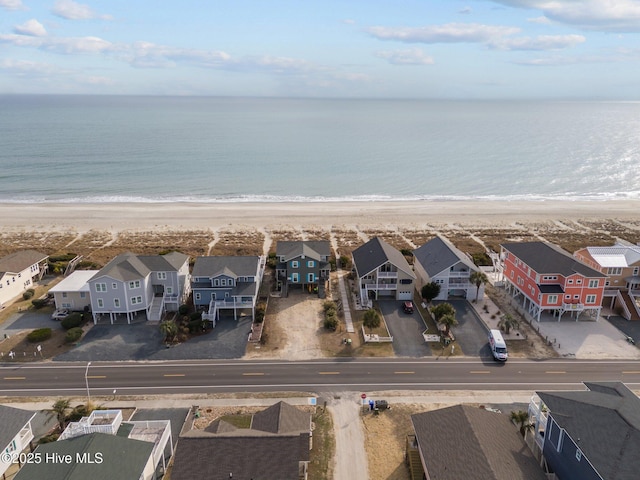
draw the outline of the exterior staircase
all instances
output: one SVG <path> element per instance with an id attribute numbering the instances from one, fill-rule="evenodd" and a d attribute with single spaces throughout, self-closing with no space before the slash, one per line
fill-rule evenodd
<path id="1" fill-rule="evenodd" d="M 162 319 L 162 315 L 164 311 L 164 297 L 160 296 L 155 296 L 157 297 L 153 297 L 152 303 L 149 311 L 148 318 L 149 322 L 158 322 Z"/>
<path id="2" fill-rule="evenodd" d="M 617 298 L 620 302 L 623 312 L 623 316 L 628 320 L 636 321 L 640 320 L 640 307 L 638 304 L 639 298 L 630 296 L 628 292 L 618 291 Z"/>

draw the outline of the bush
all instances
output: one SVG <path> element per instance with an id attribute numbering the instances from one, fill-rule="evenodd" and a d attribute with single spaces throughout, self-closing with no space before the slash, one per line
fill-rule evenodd
<path id="1" fill-rule="evenodd" d="M 27 336 L 28 341 L 32 343 L 36 343 L 44 341 L 52 337 L 52 328 L 41 328 L 31 331 Z"/>
<path id="2" fill-rule="evenodd" d="M 61 321 L 61 325 L 63 329 L 68 330 L 78 327 L 82 324 L 83 320 L 82 314 L 77 312 L 73 312 Z"/>
<path id="3" fill-rule="evenodd" d="M 340 262 L 341 268 L 346 270 L 349 269 L 350 263 L 350 259 L 348 256 L 342 255 L 340 257 Z"/>
<path id="4" fill-rule="evenodd" d="M 324 324 L 324 328 L 331 331 L 335 331 L 337 328 L 338 324 L 338 320 L 336 316 L 327 314 L 325 317 Z"/>
<path id="5" fill-rule="evenodd" d="M 30 288 L 23 292 L 22 296 L 23 300 L 28 300 L 34 296 L 35 292 L 35 290 L 31 288 Z"/>
<path id="6" fill-rule="evenodd" d="M 337 310 L 337 306 L 335 302 L 330 300 L 328 300 L 323 303 L 323 308 L 325 313 L 330 310 L 338 311 Z"/>
<path id="7" fill-rule="evenodd" d="M 189 333 L 197 333 L 203 330 L 205 326 L 205 322 L 204 322 L 200 319 L 194 319 L 188 323 L 188 329 Z"/>
<path id="8" fill-rule="evenodd" d="M 189 306 L 184 304 L 179 306 L 178 313 L 182 316 L 186 315 L 189 311 Z"/>
<path id="9" fill-rule="evenodd" d="M 73 343 L 79 340 L 82 336 L 83 332 L 82 328 L 78 327 L 73 327 L 75 328 L 70 328 L 67 332 L 65 338 L 65 342 L 68 343 Z"/>
<path id="10" fill-rule="evenodd" d="M 34 299 L 33 301 L 32 299 L 32 304 L 35 309 L 39 309 L 44 307 L 47 303 L 47 299 Z"/>
<path id="11" fill-rule="evenodd" d="M 202 312 L 198 311 L 199 312 L 193 312 L 189 317 L 190 322 L 189 323 L 196 321 L 201 321 L 202 319 Z"/>

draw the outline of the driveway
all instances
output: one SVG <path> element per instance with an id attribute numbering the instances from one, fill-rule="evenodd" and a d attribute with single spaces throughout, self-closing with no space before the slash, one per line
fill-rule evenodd
<path id="1" fill-rule="evenodd" d="M 635 341 L 637 347 L 640 347 L 640 322 L 634 321 L 629 321 L 620 316 L 615 316 L 611 316 L 605 317 L 609 322 L 625 335 L 632 337 Z"/>
<path id="2" fill-rule="evenodd" d="M 146 323 L 127 325 L 96 325 L 91 328 L 76 348 L 55 358 L 54 361 L 125 361 L 158 360 L 213 359 L 224 359 L 241 358 L 244 354 L 252 320 L 248 317 L 243 317 L 238 321 L 223 317 L 214 329 L 205 334 L 191 339 L 185 343 L 167 348 L 163 343 L 158 325 L 150 325 Z"/>
<path id="3" fill-rule="evenodd" d="M 402 309 L 402 302 L 394 300 L 380 300 L 378 304 L 386 322 L 391 335 L 393 336 L 393 348 L 396 355 L 403 357 L 418 357 L 431 356 L 431 350 L 425 342 L 422 334 L 426 327 L 416 308 L 413 314 L 406 314 Z"/>
<path id="4" fill-rule="evenodd" d="M 453 333 L 456 339 L 456 343 L 461 348 L 464 355 L 482 357 L 491 357 L 491 353 L 489 348 L 487 339 L 488 331 L 469 303 L 465 300 L 451 299 L 447 301 L 456 309 L 456 319 L 460 323 L 452 328 Z M 434 301 L 435 304 L 443 302 Z"/>
<path id="5" fill-rule="evenodd" d="M 15 314 L 8 318 L 5 322 L 0 325 L 0 338 L 4 338 L 4 334 L 13 335 L 23 330 L 33 330 L 38 328 L 53 327 L 59 326 L 59 322 L 51 320 L 52 309 L 49 308 L 42 311 L 33 311 L 31 310 Z"/>

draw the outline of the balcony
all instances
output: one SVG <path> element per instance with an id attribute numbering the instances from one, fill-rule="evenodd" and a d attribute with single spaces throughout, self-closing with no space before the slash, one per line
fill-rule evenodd
<path id="1" fill-rule="evenodd" d="M 450 271 L 449 274 L 449 278 L 466 278 L 468 279 L 470 275 L 470 272 L 468 271 Z"/>
<path id="2" fill-rule="evenodd" d="M 581 311 L 585 309 L 584 304 L 578 303 L 563 303 L 563 310 L 568 311 Z"/>
<path id="3" fill-rule="evenodd" d="M 378 271 L 377 274 L 378 278 L 397 278 L 398 276 L 398 272 L 396 271 L 388 272 Z"/>
<path id="4" fill-rule="evenodd" d="M 397 285 L 399 285 L 395 283 L 391 284 L 379 284 L 374 283 L 370 284 L 366 284 L 365 286 L 366 290 L 393 290 L 397 289 Z"/>

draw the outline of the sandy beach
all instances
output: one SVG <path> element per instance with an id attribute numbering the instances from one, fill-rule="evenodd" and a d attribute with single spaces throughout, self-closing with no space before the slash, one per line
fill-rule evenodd
<path id="1" fill-rule="evenodd" d="M 640 200 L 613 200 L 609 201 L 442 201 L 386 202 L 284 203 L 138 203 L 70 204 L 0 204 L 0 225 L 6 230 L 69 230 L 80 232 L 91 230 L 148 230 L 157 228 L 202 229 L 239 225 L 262 227 L 289 225 L 326 228 L 335 225 L 386 226 L 419 226 L 424 224 L 445 225 L 451 224 L 493 226 L 561 220 L 602 220 L 613 219 L 635 223 L 640 221 Z"/>

